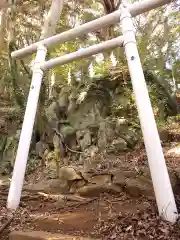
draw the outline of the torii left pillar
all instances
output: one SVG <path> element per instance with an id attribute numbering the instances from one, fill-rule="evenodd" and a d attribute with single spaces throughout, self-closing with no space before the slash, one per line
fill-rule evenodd
<path id="1" fill-rule="evenodd" d="M 17 209 L 19 205 L 20 201 L 23 184 L 25 172 L 28 156 L 33 130 L 38 102 L 41 86 L 43 76 L 43 72 L 40 67 L 44 62 L 46 57 L 47 50 L 45 46 L 41 45 L 37 48 L 37 52 L 33 68 L 33 73 L 32 80 L 29 93 L 23 124 L 17 152 L 16 158 L 14 166 L 13 174 L 10 187 L 7 203 L 7 208 L 12 209 Z"/>

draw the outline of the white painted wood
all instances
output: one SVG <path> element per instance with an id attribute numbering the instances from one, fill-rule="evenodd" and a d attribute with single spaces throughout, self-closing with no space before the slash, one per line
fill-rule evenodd
<path id="1" fill-rule="evenodd" d="M 131 16 L 127 9 L 123 7 L 123 12 L 121 18 L 122 31 L 124 39 L 125 54 L 127 59 L 134 92 L 143 135 L 146 150 L 154 189 L 157 204 L 160 216 L 161 216 L 166 220 L 174 223 L 177 219 L 178 215 L 174 197 L 165 161 L 155 120 L 149 96 L 138 51 L 137 48 L 135 36 L 135 32 Z"/>
<path id="2" fill-rule="evenodd" d="M 36 113 L 38 102 L 41 85 L 42 82 L 43 72 L 40 68 L 40 65 L 44 62 L 46 55 L 47 49 L 43 46 L 39 46 L 37 52 L 36 58 L 34 64 L 33 71 L 33 75 L 31 84 L 27 103 L 24 119 L 20 137 L 17 153 L 10 187 L 7 203 L 7 208 L 11 209 L 15 209 L 19 206 L 20 200 L 23 184 L 25 172 L 31 140 L 33 129 Z"/>
<path id="3" fill-rule="evenodd" d="M 39 44 L 45 45 L 47 47 L 53 46 L 53 45 L 74 39 L 90 32 L 92 32 L 101 28 L 109 26 L 119 22 L 120 12 L 120 10 L 117 10 L 117 11 L 87 23 L 72 29 L 49 38 L 47 38 L 39 42 L 37 42 L 27 47 L 21 49 L 14 52 L 10 55 L 14 58 L 20 58 L 32 53 L 36 51 Z M 132 16 L 133 17 L 156 8 L 164 5 L 171 2 L 171 0 L 146 0 L 144 1 L 136 2 L 128 6 L 128 9 Z"/>
<path id="4" fill-rule="evenodd" d="M 72 53 L 44 62 L 41 66 L 41 69 L 45 70 L 50 69 L 58 65 L 66 64 L 67 63 L 80 59 L 91 56 L 110 49 L 120 46 L 122 46 L 123 42 L 123 37 L 121 36 L 107 41 L 106 42 L 94 45 L 87 48 L 84 48 Z"/>

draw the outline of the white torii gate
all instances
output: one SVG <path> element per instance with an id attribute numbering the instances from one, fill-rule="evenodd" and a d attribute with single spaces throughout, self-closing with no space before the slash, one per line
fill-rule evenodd
<path id="1" fill-rule="evenodd" d="M 146 0 L 125 6 L 122 4 L 119 10 L 107 15 L 70 30 L 35 43 L 29 46 L 11 53 L 13 58 L 20 58 L 37 51 L 36 57 L 33 69 L 33 74 L 23 124 L 17 152 L 8 198 L 7 203 L 7 207 L 10 209 L 15 209 L 19 206 L 23 184 L 29 150 L 33 129 L 37 107 L 43 74 L 43 70 L 50 69 L 57 65 L 61 65 L 75 60 L 90 56 L 115 47 L 120 47 L 124 46 L 133 87 L 139 116 L 149 164 L 159 215 L 163 217 L 166 220 L 174 223 L 177 219 L 178 215 L 174 197 L 164 157 L 151 105 L 142 67 L 139 56 L 135 36 L 135 30 L 133 26 L 132 18 L 138 15 L 164 5 L 171 2 L 171 0 Z M 108 41 L 53 59 L 45 62 L 47 48 L 58 43 L 62 43 L 98 29 L 120 22 L 123 35 Z"/>

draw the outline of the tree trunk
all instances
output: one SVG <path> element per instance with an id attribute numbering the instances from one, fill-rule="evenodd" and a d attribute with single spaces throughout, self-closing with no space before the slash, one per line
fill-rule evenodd
<path id="1" fill-rule="evenodd" d="M 178 106 L 176 99 L 170 92 L 167 85 L 165 84 L 165 80 L 161 79 L 162 78 L 155 75 L 155 74 L 151 72 L 153 79 L 153 80 L 156 84 L 162 88 L 164 95 L 168 98 L 168 102 L 170 113 L 171 115 L 175 115 L 178 114 L 179 111 Z"/>
<path id="2" fill-rule="evenodd" d="M 46 18 L 45 19 L 44 25 L 42 31 L 40 39 L 42 39 L 53 36 L 55 34 L 57 25 L 59 21 L 60 16 L 62 11 L 63 5 L 64 0 L 52 0 L 52 3 L 48 14 Z"/>
<path id="3" fill-rule="evenodd" d="M 44 25 L 43 25 L 40 39 L 42 40 L 43 39 L 51 36 L 55 34 L 57 25 L 59 22 L 60 16 L 62 11 L 64 0 L 52 0 L 51 6 L 49 11 L 46 17 L 45 18 Z M 45 75 L 48 76 L 44 78 L 43 87 L 42 85 L 41 91 L 39 105 L 39 111 L 37 112 L 36 127 L 37 128 L 39 129 L 40 134 L 42 134 L 40 125 L 41 126 L 42 124 L 43 126 L 47 124 L 46 119 L 44 108 L 45 103 L 47 94 L 48 84 L 50 83 L 51 75 L 47 71 Z M 50 54 L 48 51 L 47 55 L 47 59 Z M 44 131 L 46 130 L 44 129 L 43 129 Z"/>
<path id="4" fill-rule="evenodd" d="M 9 0 L 10 7 L 11 6 L 8 11 L 6 9 L 6 27 L 8 30 L 6 36 L 7 41 L 5 45 L 6 45 L 6 48 L 8 48 L 9 58 L 9 68 L 11 76 L 11 80 L 13 91 L 14 97 L 18 106 L 22 109 L 23 109 L 24 105 L 24 95 L 21 87 L 19 86 L 18 81 L 20 76 L 19 71 L 19 67 L 16 59 L 12 59 L 11 56 L 11 52 L 16 50 L 15 45 L 15 39 L 14 41 L 15 35 L 15 17 L 16 15 L 15 6 L 12 0 L 10 2 Z"/>
<path id="5" fill-rule="evenodd" d="M 6 40 L 6 22 L 7 14 L 7 10 L 3 9 L 1 9 L 0 12 L 0 47 L 1 51 L 4 50 L 6 43 L 5 38 Z"/>

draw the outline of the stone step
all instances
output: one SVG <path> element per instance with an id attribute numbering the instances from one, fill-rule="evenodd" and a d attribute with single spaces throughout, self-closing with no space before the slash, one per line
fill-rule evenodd
<path id="1" fill-rule="evenodd" d="M 54 234 L 41 231 L 29 231 L 25 232 L 17 231 L 12 231 L 9 236 L 9 240 L 51 240 L 49 239 L 54 240 L 95 240 L 94 238 L 85 237 L 81 237 L 70 235 L 58 234 Z M 95 239 L 97 240 L 99 239 Z"/>

